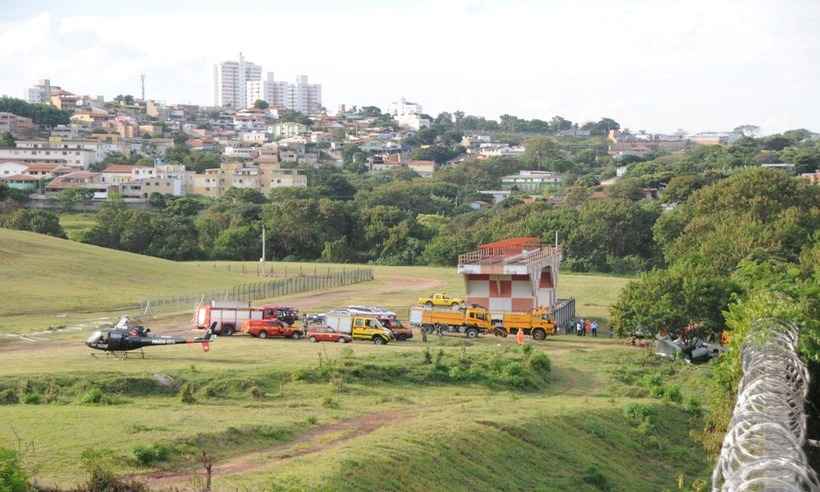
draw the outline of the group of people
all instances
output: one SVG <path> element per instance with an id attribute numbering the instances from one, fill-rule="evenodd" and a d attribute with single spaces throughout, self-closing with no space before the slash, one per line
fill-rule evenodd
<path id="1" fill-rule="evenodd" d="M 579 319 L 575 321 L 574 327 L 576 336 L 584 336 L 589 335 L 595 337 L 597 337 L 599 325 L 596 320 L 583 319 Z M 570 326 L 567 326 L 567 334 L 569 334 Z"/>

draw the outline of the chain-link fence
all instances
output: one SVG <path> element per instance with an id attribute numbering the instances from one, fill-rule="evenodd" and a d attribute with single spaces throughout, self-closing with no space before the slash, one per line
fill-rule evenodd
<path id="1" fill-rule="evenodd" d="M 806 367 L 797 354 L 799 330 L 796 326 L 773 319 L 756 321 L 742 351 L 742 377 L 732 419 L 724 439 L 719 459 L 713 473 L 712 492 L 767 491 L 790 492 L 820 491 L 820 482 L 808 462 L 804 449 L 806 442 L 806 416 L 804 407 L 809 385 L 809 375 Z"/>
<path id="2" fill-rule="evenodd" d="M 288 278 L 240 284 L 230 287 L 191 294 L 144 299 L 139 305 L 126 310 L 141 316 L 155 316 L 159 314 L 165 314 L 191 311 L 196 304 L 213 300 L 224 301 L 246 302 L 252 304 L 257 301 L 317 290 L 328 289 L 373 280 L 374 274 L 372 269 L 352 269 L 339 271 L 296 276 Z"/>

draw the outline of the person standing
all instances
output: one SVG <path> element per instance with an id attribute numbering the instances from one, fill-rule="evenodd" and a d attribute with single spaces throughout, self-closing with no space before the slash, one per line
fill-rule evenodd
<path id="1" fill-rule="evenodd" d="M 598 328 L 598 324 L 597 321 L 593 321 L 591 325 L 591 334 L 593 337 L 597 337 Z"/>
<path id="2" fill-rule="evenodd" d="M 587 335 L 591 335 L 591 323 L 589 319 L 586 319 L 584 322 L 584 326 L 583 328 L 585 337 Z"/>

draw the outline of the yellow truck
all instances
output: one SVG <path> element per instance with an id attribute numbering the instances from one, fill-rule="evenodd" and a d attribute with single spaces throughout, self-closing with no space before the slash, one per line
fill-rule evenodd
<path id="1" fill-rule="evenodd" d="M 428 332 L 447 333 L 462 333 L 471 338 L 476 337 L 493 329 L 489 313 L 486 309 L 479 307 L 470 307 L 460 310 L 437 309 L 426 306 L 413 306 L 410 310 L 410 324 Z"/>
<path id="2" fill-rule="evenodd" d="M 546 310 L 539 309 L 528 312 L 503 312 L 493 313 L 481 306 L 471 306 L 457 311 L 432 308 L 425 306 L 415 306 L 410 308 L 410 324 L 424 330 L 441 334 L 448 333 L 461 333 L 472 339 L 480 334 L 492 333 L 496 335 L 505 337 L 511 334 L 516 334 L 519 329 L 536 340 L 544 340 L 546 336 L 555 334 L 555 322 L 550 319 Z"/>
<path id="3" fill-rule="evenodd" d="M 522 329 L 525 335 L 529 335 L 536 340 L 544 340 L 547 335 L 554 335 L 556 330 L 554 321 L 550 319 L 546 310 L 542 309 L 538 309 L 528 312 L 506 312 L 491 316 L 494 328 L 494 334 L 505 337 L 511 334 L 515 334 Z"/>

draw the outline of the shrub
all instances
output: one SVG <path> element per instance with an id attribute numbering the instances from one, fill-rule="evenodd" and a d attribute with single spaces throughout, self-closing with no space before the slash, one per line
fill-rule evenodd
<path id="1" fill-rule="evenodd" d="M 612 487 L 608 480 L 601 472 L 596 465 L 589 465 L 584 471 L 582 477 L 583 482 L 592 486 L 602 491 L 610 491 Z"/>
<path id="2" fill-rule="evenodd" d="M 11 389 L 0 390 L 0 405 L 6 405 L 19 403 L 19 399 L 17 394 L 15 390 Z"/>
<path id="3" fill-rule="evenodd" d="M 700 401 L 697 398 L 689 397 L 686 402 L 685 409 L 687 413 L 693 416 L 701 416 L 703 412 Z"/>
<path id="4" fill-rule="evenodd" d="M 318 418 L 315 416 L 308 416 L 306 419 L 306 423 L 309 425 L 316 425 L 318 422 Z"/>
<path id="5" fill-rule="evenodd" d="M 424 356 L 424 363 L 427 364 L 432 364 L 433 361 L 431 351 L 430 353 L 429 347 L 425 347 Z"/>
<path id="6" fill-rule="evenodd" d="M 11 492 L 28 492 L 30 489 L 27 476 L 20 463 L 16 452 L 8 449 L 0 448 L 0 490 Z"/>
<path id="7" fill-rule="evenodd" d="M 652 386 L 649 391 L 651 395 L 655 398 L 663 398 L 666 390 L 664 386 Z"/>
<path id="8" fill-rule="evenodd" d="M 42 398 L 40 397 L 42 396 L 37 393 L 28 393 L 23 396 L 22 402 L 26 404 L 30 404 L 34 405 L 42 403 Z"/>
<path id="9" fill-rule="evenodd" d="M 540 375 L 545 376 L 549 375 L 551 371 L 551 362 L 548 356 L 542 352 L 540 352 L 535 354 L 530 358 L 529 363 L 530 368 Z"/>
<path id="10" fill-rule="evenodd" d="M 94 404 L 103 405 L 112 403 L 112 401 L 100 388 L 94 387 L 90 389 L 81 397 L 80 402 L 82 404 L 92 405 Z"/>
<path id="11" fill-rule="evenodd" d="M 335 409 L 341 408 L 339 402 L 331 397 L 325 397 L 322 402 L 322 406 L 326 408 Z"/>
<path id="12" fill-rule="evenodd" d="M 670 401 L 677 403 L 681 403 L 683 398 L 682 395 L 681 390 L 679 385 L 671 385 L 666 388 L 665 397 Z"/>
<path id="13" fill-rule="evenodd" d="M 636 403 L 629 403 L 624 408 L 624 416 L 635 423 L 639 423 L 645 419 L 653 420 L 657 413 L 656 409 L 652 406 Z"/>
<path id="14" fill-rule="evenodd" d="M 137 462 L 142 466 L 150 466 L 154 464 L 168 461 L 171 455 L 171 448 L 161 444 L 155 444 L 150 446 L 136 446 L 132 452 Z"/>
<path id="15" fill-rule="evenodd" d="M 188 404 L 192 404 L 196 403 L 196 399 L 194 395 L 193 386 L 191 383 L 185 383 L 182 388 L 180 394 L 180 398 L 183 403 Z"/>

